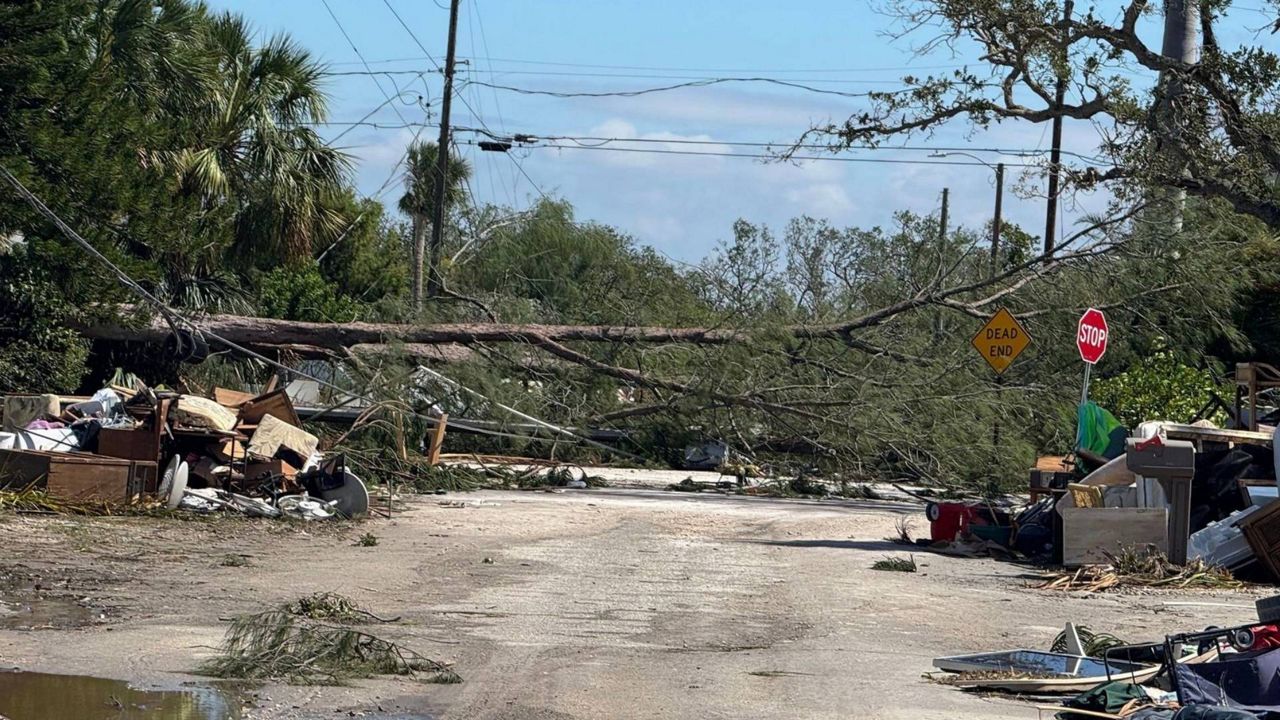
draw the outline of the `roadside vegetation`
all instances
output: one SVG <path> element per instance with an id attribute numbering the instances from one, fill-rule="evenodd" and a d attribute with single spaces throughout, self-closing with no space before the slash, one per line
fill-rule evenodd
<path id="1" fill-rule="evenodd" d="M 937 215 L 901 212 L 883 227 L 845 227 L 803 216 L 778 229 L 740 219 L 701 263 L 678 266 L 619 229 L 579 219 L 568 199 L 544 198 L 527 207 L 478 206 L 466 193 L 467 159 L 454 158 L 439 266 L 423 268 L 434 145 L 408 149 L 410 176 L 401 196 L 386 206 L 355 191 L 351 158 L 325 143 L 313 128 L 328 117 L 324 67 L 287 34 L 262 36 L 243 19 L 188 1 L 56 0 L 0 6 L 0 162 L 141 286 L 184 314 L 227 313 L 314 322 L 489 323 L 716 329 L 668 343 L 525 339 L 463 343 L 444 360 L 391 344 L 375 355 L 333 348 L 319 358 L 288 348 L 263 349 L 398 407 L 334 438 L 371 478 L 425 489 L 463 489 L 494 481 L 495 469 L 434 470 L 387 449 L 407 444 L 412 456 L 431 429 L 422 417 L 442 409 L 455 418 L 512 419 L 498 404 L 565 426 L 625 431 L 618 448 L 656 466 L 679 465 L 686 446 L 719 439 L 777 477 L 837 476 L 851 497 L 868 494 L 872 482 L 901 481 L 983 491 L 1019 485 L 1036 454 L 1065 452 L 1073 442 L 1080 367 L 1072 341 L 1076 319 L 1086 306 L 1105 307 L 1115 331 L 1099 372 L 1096 397 L 1129 423 L 1161 410 L 1161 419 L 1185 421 L 1211 398 L 1234 361 L 1280 350 L 1278 213 L 1267 164 L 1274 159 L 1268 100 L 1250 101 L 1226 121 L 1211 113 L 1193 132 L 1219 138 L 1216 122 L 1252 122 L 1223 156 L 1186 159 L 1212 180 L 1236 162 L 1255 205 L 1206 184 L 1192 189 L 1174 234 L 1162 220 L 1170 209 L 1146 207 L 1147 189 L 1173 181 L 1150 162 L 1152 140 L 1144 131 L 1108 151 L 1118 177 L 1113 207 L 1066 229 L 1052 255 L 1041 255 L 1042 238 L 1008 223 L 993 257 L 989 227 L 941 226 Z M 168 387 L 259 386 L 272 372 L 265 364 L 226 354 L 189 366 L 138 343 L 86 339 L 81 329 L 100 323 L 143 323 L 133 295 L 96 267 L 18 197 L 0 191 L 0 389 L 67 393 L 101 387 L 119 367 Z M 817 129 L 839 146 L 909 134 L 885 118 L 921 115 L 924 129 L 956 116 L 983 125 L 981 83 L 917 78 L 931 93 L 879 98 L 872 125 Z M 1056 31 L 1026 5 L 914 3 L 944 35 L 995 26 L 997 44 L 1017 27 L 1046 43 L 1017 54 L 1020 62 L 1044 63 Z M 555 434 L 523 430 L 502 435 L 450 435 L 450 451 L 532 456 L 573 464 L 611 460 L 609 452 Z M 1003 306 L 1017 315 L 1033 339 L 999 383 L 968 342 L 984 319 Z M 1277 67 L 1207 48 L 1206 63 L 1253 98 L 1275 98 Z M 1119 128 L 1159 102 L 1155 91 L 1100 82 L 1071 83 L 1110 90 L 1101 106 Z M 416 371 L 424 363 L 483 393 L 483 400 Z M 1196 75 L 1187 90 L 1215 103 L 1215 84 Z M 1070 192 L 1087 192 L 1101 180 L 1070 175 Z M 1098 75 L 1083 53 L 1067 71 Z M 420 290 L 433 269 L 443 281 L 438 293 Z M 805 479 L 780 490 L 802 495 L 813 486 Z M 45 500 L 27 496 L 4 501 L 40 505 Z"/>

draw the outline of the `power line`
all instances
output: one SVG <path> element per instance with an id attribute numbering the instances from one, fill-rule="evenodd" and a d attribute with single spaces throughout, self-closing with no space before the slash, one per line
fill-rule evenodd
<path id="1" fill-rule="evenodd" d="M 735 141 L 703 140 L 688 138 L 676 138 L 672 139 L 652 138 L 603 137 L 598 136 L 531 135 L 520 137 L 538 141 L 567 141 L 587 147 L 597 147 L 617 143 L 710 146 L 799 149 L 812 150 L 832 150 L 832 146 L 817 144 L 799 144 L 751 141 Z M 1034 156 L 1047 154 L 1043 149 L 954 147 L 940 146 L 893 145 L 855 145 L 843 149 L 877 151 L 967 152 L 999 154 L 1014 156 Z M 1106 164 L 1102 158 L 1063 150 L 1062 154 L 1070 155 L 1095 164 Z M 583 145 L 588 142 L 594 142 L 598 145 Z"/>
<path id="2" fill-rule="evenodd" d="M 494 69 L 490 66 L 484 71 L 489 74 L 491 83 L 498 76 L 525 75 L 533 76 L 598 78 L 613 79 L 686 80 L 724 80 L 721 76 L 624 73 L 575 72 Z M 882 78 L 866 79 L 836 78 L 767 78 L 771 81 L 779 83 L 812 83 L 858 85 L 868 85 L 877 84 L 901 86 L 903 80 Z M 419 71 L 411 69 L 340 71 L 325 71 L 320 75 L 332 77 L 353 76 L 385 76 L 389 77 L 418 74 Z"/>
<path id="3" fill-rule="evenodd" d="M 512 153 L 508 152 L 504 154 L 510 158 L 517 169 L 544 200 L 550 201 L 551 199 L 530 176 L 520 162 Z"/>
<path id="4" fill-rule="evenodd" d="M 524 70 L 498 70 L 497 75 L 517 75 L 630 79 L 705 80 L 721 80 L 724 76 L 708 75 L 690 75 L 623 73 L 575 72 Z M 873 84 L 902 85 L 902 79 L 887 79 L 883 78 L 863 79 L 819 78 L 814 79 L 800 78 L 768 78 L 779 83 L 815 83 L 838 84 Z M 405 70 L 385 71 L 391 74 L 410 72 Z M 365 74 L 356 72 L 350 74 Z"/>
<path id="5" fill-rule="evenodd" d="M 909 71 L 945 69 L 959 69 L 967 66 L 958 64 L 917 66 L 890 66 L 847 68 L 791 68 L 787 69 L 771 68 L 721 68 L 596 64 L 514 59 L 490 57 L 486 60 L 522 64 L 599 69 L 634 70 L 643 71 L 696 72 L 726 73 L 730 74 L 743 73 L 779 74 L 800 73 L 827 73 L 884 72 Z"/>
<path id="6" fill-rule="evenodd" d="M 323 3 L 330 16 L 338 27 L 341 33 L 356 54 L 364 62 L 363 56 L 358 49 L 353 40 L 335 13 L 327 0 L 322 0 Z M 376 75 L 369 75 L 373 79 L 379 90 L 390 104 L 392 96 L 386 91 L 378 80 Z M 393 109 L 402 122 L 407 122 L 396 106 L 392 105 Z M 371 72 L 371 68 L 365 63 L 366 70 Z M 397 97 L 400 93 L 398 87 Z"/>
<path id="7" fill-rule="evenodd" d="M 715 157 L 801 161 L 812 161 L 943 166 L 968 166 L 990 168 L 989 164 L 980 162 L 889 158 L 857 158 L 834 156 L 792 156 L 785 158 L 769 154 L 743 153 L 721 153 L 705 151 L 671 150 L 640 148 L 623 148 L 617 147 L 551 144 L 529 146 L 530 149 L 548 148 L 593 151 L 641 153 L 682 156 Z M 1006 167 L 1038 168 L 1038 165 L 1026 163 L 1005 163 Z M 478 144 L 473 141 L 467 141 L 467 144 Z"/>
<path id="8" fill-rule="evenodd" d="M 469 80 L 466 84 L 474 84 L 527 95 L 543 95 L 562 98 L 629 97 L 689 88 L 694 88 L 733 83 L 761 83 L 803 90 L 809 92 L 851 98 L 864 98 L 878 94 L 897 94 L 914 91 L 918 88 L 906 88 L 896 91 L 854 93 L 816 87 L 809 85 L 769 77 L 722 77 L 685 82 L 671 85 L 628 91 L 582 92 L 570 91 L 556 91 L 524 88 L 490 83 L 479 80 Z"/>
<path id="9" fill-rule="evenodd" d="M 439 64 L 431 54 L 420 42 L 417 42 L 416 36 L 391 3 L 390 0 L 383 0 L 385 4 L 400 24 L 410 35 L 438 72 L 442 70 Z"/>
<path id="10" fill-rule="evenodd" d="M 969 65 L 963 64 L 918 65 L 835 68 L 721 68 L 602 64 L 580 63 L 496 57 L 487 56 L 469 56 L 462 59 L 530 65 L 585 68 L 664 72 L 700 72 L 734 74 L 781 74 L 804 73 L 828 73 L 832 74 L 866 72 L 906 72 L 928 70 L 962 69 Z M 418 61 L 431 58 L 419 56 L 370 60 L 369 64 L 387 64 Z M 361 61 L 342 61 L 329 64 L 335 66 L 361 65 Z"/>

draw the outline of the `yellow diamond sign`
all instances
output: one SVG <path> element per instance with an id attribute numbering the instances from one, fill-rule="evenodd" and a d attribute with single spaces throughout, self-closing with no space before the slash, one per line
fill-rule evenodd
<path id="1" fill-rule="evenodd" d="M 1031 340 L 1025 329 L 1007 309 L 1001 308 L 982 327 L 972 340 L 972 344 L 987 362 L 998 374 L 1002 374 L 1022 351 L 1029 345 Z"/>

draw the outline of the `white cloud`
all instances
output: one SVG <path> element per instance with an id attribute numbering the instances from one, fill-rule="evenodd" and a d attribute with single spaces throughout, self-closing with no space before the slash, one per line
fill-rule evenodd
<path id="1" fill-rule="evenodd" d="M 795 207 L 797 214 L 804 214 L 820 218 L 827 218 L 837 223 L 850 217 L 856 206 L 845 187 L 831 183 L 809 185 L 788 190 L 784 195 L 785 199 Z"/>

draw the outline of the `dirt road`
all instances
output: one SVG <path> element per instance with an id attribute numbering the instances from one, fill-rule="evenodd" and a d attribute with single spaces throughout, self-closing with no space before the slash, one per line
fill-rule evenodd
<path id="1" fill-rule="evenodd" d="M 257 690 L 246 718 L 316 718 L 356 712 L 371 718 L 1020 718 L 1037 717 L 1028 702 L 972 696 L 922 679 L 935 655 L 1022 646 L 1045 647 L 1067 620 L 1137 641 L 1179 631 L 1251 621 L 1251 610 L 1162 604 L 1183 601 L 1251 606 L 1254 593 L 1068 596 L 1027 589 L 1026 570 L 1015 565 L 915 553 L 921 570 L 914 574 L 872 571 L 873 560 L 907 553 L 884 540 L 904 513 L 924 529 L 920 506 L 878 502 L 801 501 L 604 488 L 560 493 L 494 492 L 418 498 L 397 518 L 335 528 L 263 522 L 0 517 L 0 600 L 65 603 L 66 613 L 50 612 L 46 629 L 20 630 L 0 616 L 1 664 L 45 672 L 86 674 L 166 685 L 197 679 L 187 674 L 220 641 L 227 617 L 323 590 L 346 594 L 382 615 L 404 616 L 387 634 L 431 657 L 452 662 L 465 681 L 457 685 L 425 685 L 402 679 L 375 679 L 340 688 L 269 686 Z M 352 540 L 366 531 L 379 537 L 376 547 L 358 547 Z M 248 566 L 224 566 L 227 554 L 247 554 Z"/>

